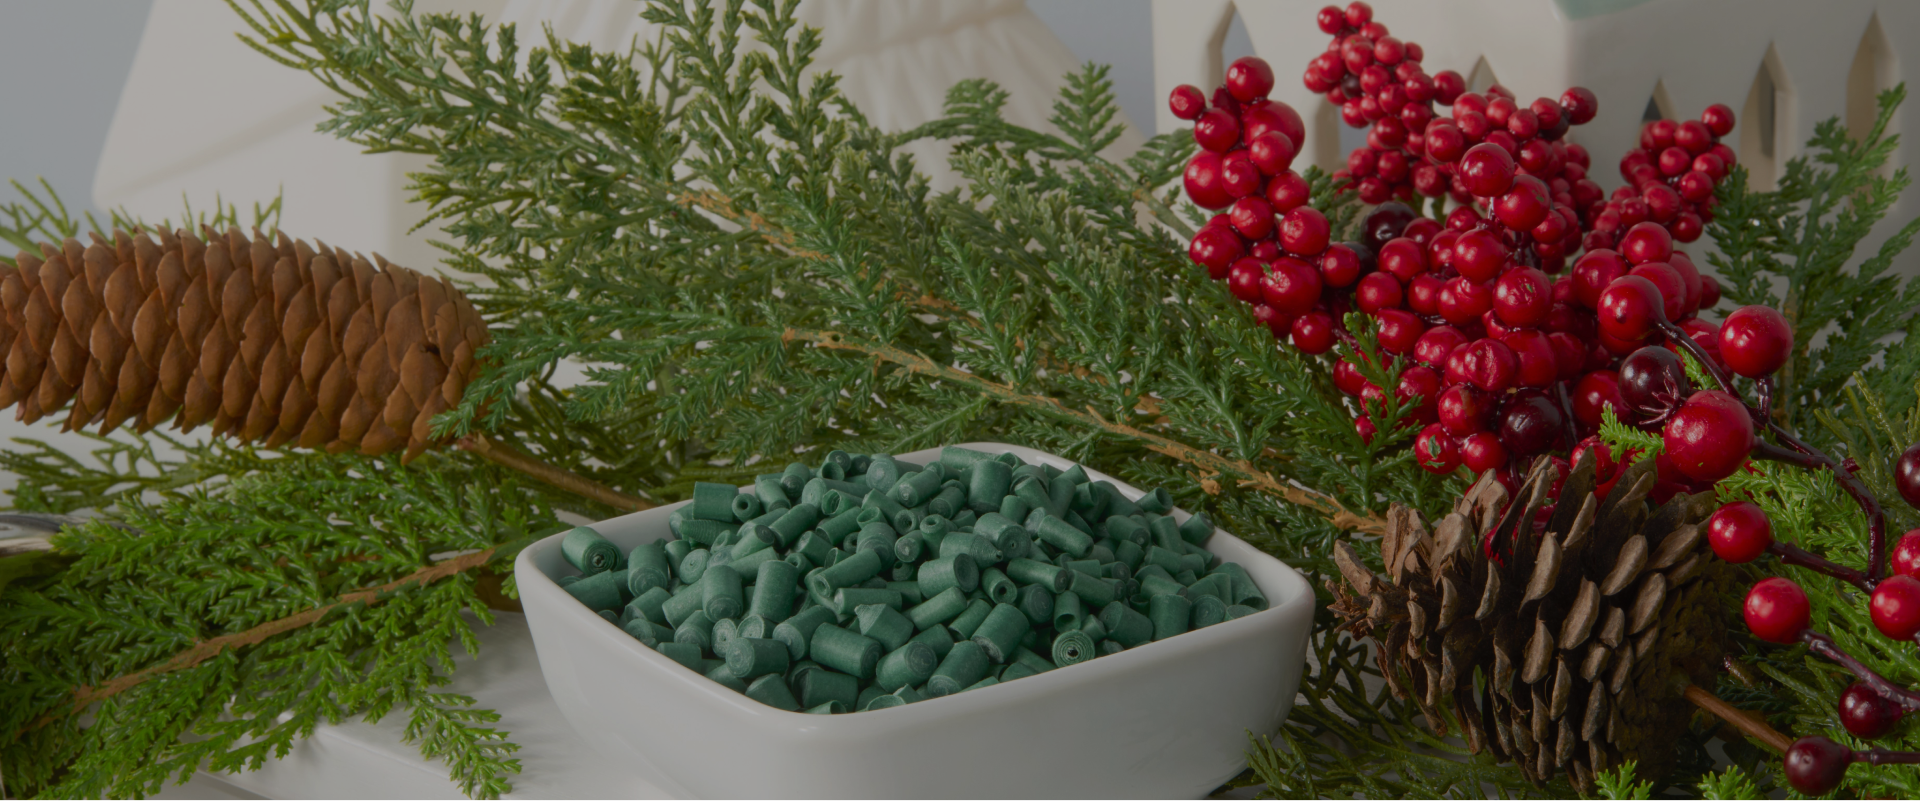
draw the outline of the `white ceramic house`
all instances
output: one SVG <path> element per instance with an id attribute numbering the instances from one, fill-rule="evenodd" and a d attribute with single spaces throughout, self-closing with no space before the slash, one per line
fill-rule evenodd
<path id="1" fill-rule="evenodd" d="M 1609 190 L 1621 184 L 1617 161 L 1636 141 L 1646 115 L 1692 120 L 1708 105 L 1722 102 L 1735 109 L 1739 123 L 1729 143 L 1761 186 L 1771 186 L 1786 161 L 1799 153 L 1818 121 L 1833 117 L 1862 130 L 1874 120 L 1874 94 L 1904 81 L 1920 94 L 1920 2 L 1910 0 L 1372 0 L 1375 16 L 1397 37 L 1423 45 L 1428 73 L 1454 68 L 1477 90 L 1497 80 L 1525 101 L 1538 97 L 1557 98 L 1567 86 L 1586 86 L 1600 98 L 1600 115 L 1571 135 L 1594 155 L 1592 176 Z M 1274 93 L 1310 120 L 1304 151 L 1325 167 L 1343 160 L 1338 110 L 1306 89 L 1299 78 L 1307 62 L 1331 41 L 1314 22 L 1325 0 L 1153 0 L 1156 91 L 1162 98 L 1178 84 L 1219 85 L 1222 67 L 1219 53 L 1234 14 L 1240 15 L 1256 53 L 1273 64 L 1278 82 Z M 1920 213 L 1920 190 L 1909 191 L 1881 227 L 1881 236 Z M 1920 132 L 1920 97 L 1910 96 L 1892 126 L 1896 132 Z M 1920 274 L 1920 253 L 1909 252 L 1899 263 L 1907 274 Z M 1893 166 L 1912 166 L 1916 151 L 1906 146 L 1893 159 Z M 1158 109 L 1161 131 L 1179 124 L 1164 106 Z"/>

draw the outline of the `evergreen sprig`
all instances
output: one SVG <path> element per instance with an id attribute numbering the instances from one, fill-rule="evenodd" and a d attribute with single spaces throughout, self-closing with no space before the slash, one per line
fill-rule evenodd
<path id="1" fill-rule="evenodd" d="M 1706 258 L 1723 280 L 1724 295 L 1738 304 L 1762 304 L 1779 309 L 1794 330 L 1794 350 L 1788 363 L 1774 376 L 1775 420 L 1823 445 L 1824 435 L 1813 419 L 1816 411 L 1841 404 L 1840 388 L 1898 341 L 1912 342 L 1920 331 L 1920 284 L 1891 271 L 1894 260 L 1920 232 L 1920 218 L 1895 229 L 1876 251 L 1855 263 L 1853 254 L 1911 182 L 1905 167 L 1888 173 L 1884 168 L 1901 140 L 1886 129 L 1906 93 L 1903 84 L 1878 95 L 1878 116 L 1869 131 L 1850 131 L 1835 118 L 1819 122 L 1803 156 L 1789 160 L 1775 190 L 1763 192 L 1747 184 L 1745 167 L 1736 168 L 1734 178 L 1719 185 L 1720 205 L 1708 229 L 1719 249 Z M 1919 363 L 1909 350 L 1905 358 L 1884 357 L 1884 367 L 1870 379 L 1876 390 L 1906 406 Z"/>

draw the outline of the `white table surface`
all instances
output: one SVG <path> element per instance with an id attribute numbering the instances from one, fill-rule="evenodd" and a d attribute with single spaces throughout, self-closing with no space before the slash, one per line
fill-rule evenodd
<path id="1" fill-rule="evenodd" d="M 520 745 L 521 774 L 509 778 L 515 788 L 510 797 L 543 798 L 666 798 L 665 793 L 625 766 L 602 756 L 563 719 L 544 685 L 524 616 L 497 611 L 494 627 L 475 627 L 483 646 L 477 660 L 455 645 L 456 670 L 446 691 L 475 697 L 478 707 L 496 710 L 502 718 L 494 727 L 510 732 L 509 740 Z M 259 770 L 237 774 L 198 774 L 186 785 L 170 786 L 156 798 L 405 798 L 464 799 L 441 760 L 426 761 L 415 746 L 401 741 L 409 711 L 397 708 L 377 725 L 357 721 L 318 727 L 312 737 L 299 742 L 285 758 L 267 763 Z"/>

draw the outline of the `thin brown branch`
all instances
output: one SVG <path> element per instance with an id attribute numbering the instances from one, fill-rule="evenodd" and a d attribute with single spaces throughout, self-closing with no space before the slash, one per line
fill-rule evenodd
<path id="1" fill-rule="evenodd" d="M 127 691 L 159 676 L 192 668 L 229 650 L 261 643 L 272 637 L 316 623 L 338 608 L 354 603 L 377 604 L 394 592 L 412 585 L 421 586 L 487 565 L 497 549 L 490 548 L 447 559 L 385 584 L 341 594 L 328 604 L 264 623 L 242 631 L 201 640 L 164 661 L 138 671 L 121 675 L 97 686 L 80 685 L 73 690 L 71 704 L 65 708 L 50 712 L 28 725 L 27 730 L 39 728 L 62 716 L 80 713 L 95 703 Z"/>
<path id="2" fill-rule="evenodd" d="M 1793 741 L 1786 735 L 1773 728 L 1759 717 L 1733 706 L 1699 686 L 1690 684 L 1683 693 L 1687 699 L 1701 708 L 1735 727 L 1748 736 L 1783 754 L 1791 745 Z"/>
<path id="3" fill-rule="evenodd" d="M 530 476 L 554 487 L 623 511 L 634 512 L 653 508 L 655 504 L 643 499 L 625 494 L 580 475 L 540 460 L 506 443 L 495 441 L 481 434 L 475 433 L 459 440 L 456 445 L 487 460 Z"/>
<path id="4" fill-rule="evenodd" d="M 1354 513 L 1329 496 L 1296 487 L 1246 461 L 1225 457 L 1122 423 L 1109 421 L 1094 412 L 1072 410 L 1054 398 L 1024 393 L 1007 385 L 937 363 L 928 358 L 887 345 L 851 342 L 838 333 L 787 329 L 782 340 L 808 342 L 822 348 L 860 352 L 918 374 L 971 386 L 1005 403 L 1033 408 L 1082 425 L 1140 441 L 1149 449 L 1211 473 L 1245 475 L 1239 486 L 1253 488 L 1292 503 L 1316 509 L 1339 528 L 1377 534 L 1385 531 L 1385 522 L 1379 517 Z"/>

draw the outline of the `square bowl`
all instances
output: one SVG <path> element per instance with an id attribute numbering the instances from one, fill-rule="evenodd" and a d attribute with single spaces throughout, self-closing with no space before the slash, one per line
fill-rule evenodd
<path id="1" fill-rule="evenodd" d="M 1315 597 L 1299 572 L 1217 528 L 1205 547 L 1225 560 L 1241 563 L 1270 602 L 1267 610 L 1103 657 L 1006 683 L 893 708 L 829 716 L 789 712 L 752 700 L 662 656 L 574 600 L 555 580 L 579 573 L 561 556 L 561 534 L 543 539 L 519 553 L 514 571 L 544 679 L 559 709 L 578 734 L 612 759 L 635 765 L 670 793 L 700 797 L 1201 797 L 1244 769 L 1248 733 L 1271 734 L 1291 710 L 1303 668 Z M 602 521 L 590 527 L 624 551 L 644 542 L 668 538 L 673 504 Z M 967 443 L 960 446 L 1066 469 L 1074 463 L 1052 454 L 1000 443 Z M 895 456 L 921 466 L 939 458 L 938 448 Z M 1111 481 L 1131 500 L 1144 492 L 1090 469 L 1091 479 Z M 1184 522 L 1191 515 L 1176 508 L 1171 515 Z"/>

